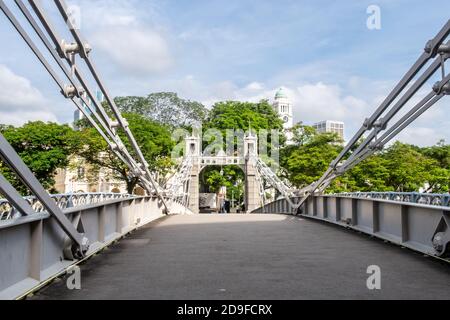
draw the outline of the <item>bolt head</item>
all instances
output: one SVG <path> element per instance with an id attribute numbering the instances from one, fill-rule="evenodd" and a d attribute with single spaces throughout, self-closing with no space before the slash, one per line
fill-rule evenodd
<path id="1" fill-rule="evenodd" d="M 425 50 L 426 53 L 430 54 L 432 51 L 433 45 L 433 41 L 431 40 L 429 41 L 428 41 L 426 45 L 424 50 Z"/>
<path id="2" fill-rule="evenodd" d="M 444 248 L 444 233 L 437 233 L 434 238 L 433 241 L 433 246 L 436 251 L 441 252 Z"/>
<path id="3" fill-rule="evenodd" d="M 450 95 L 450 83 L 446 83 L 442 88 L 444 94 L 449 95 Z"/>
<path id="4" fill-rule="evenodd" d="M 88 44 L 84 44 L 86 45 L 84 46 L 86 54 L 88 54 L 92 51 L 92 47 Z"/>
<path id="5" fill-rule="evenodd" d="M 433 87 L 433 91 L 437 93 L 439 93 L 441 89 L 440 82 L 436 82 Z"/>

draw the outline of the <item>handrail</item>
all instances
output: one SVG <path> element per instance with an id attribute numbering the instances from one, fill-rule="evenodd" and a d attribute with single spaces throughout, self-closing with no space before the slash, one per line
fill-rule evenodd
<path id="1" fill-rule="evenodd" d="M 132 199 L 134 196 L 128 194 L 110 193 L 71 193 L 67 194 L 62 194 L 50 195 L 60 209 L 64 210 L 69 208 L 93 204 L 97 204 L 111 200 L 118 199 Z M 7 199 L 0 199 L 0 221 L 11 220 L 16 219 L 24 215 L 11 205 Z M 23 197 L 31 206 L 36 213 L 40 213 L 45 212 L 45 208 L 39 200 L 35 197 Z"/>
<path id="2" fill-rule="evenodd" d="M 407 192 L 357 192 L 353 193 L 340 193 L 331 195 L 329 196 L 334 196 L 355 198 L 378 199 L 388 200 L 400 202 L 407 202 L 435 206 L 442 206 L 446 207 L 450 206 L 450 194 L 437 194 L 429 193 Z"/>

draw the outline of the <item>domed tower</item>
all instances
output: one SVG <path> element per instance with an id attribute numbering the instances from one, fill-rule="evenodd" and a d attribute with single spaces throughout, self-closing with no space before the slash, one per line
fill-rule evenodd
<path id="1" fill-rule="evenodd" d="M 284 125 L 284 129 L 288 130 L 292 128 L 294 126 L 293 111 L 293 107 L 291 102 L 286 92 L 283 88 L 280 88 L 276 94 L 275 99 L 273 106 L 283 121 Z"/>

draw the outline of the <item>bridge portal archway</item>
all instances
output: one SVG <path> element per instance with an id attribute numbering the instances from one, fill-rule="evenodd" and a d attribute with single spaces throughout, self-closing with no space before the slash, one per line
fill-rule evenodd
<path id="1" fill-rule="evenodd" d="M 258 208 L 263 204 L 262 197 L 260 190 L 260 182 L 258 179 L 258 172 L 255 163 L 253 159 L 258 156 L 258 140 L 256 136 L 250 133 L 244 139 L 244 155 L 227 155 L 223 152 L 213 156 L 203 155 L 201 140 L 198 136 L 193 136 L 186 138 L 186 156 L 191 158 L 193 163 L 190 175 L 188 191 L 189 203 L 188 208 L 195 213 L 200 213 L 200 189 L 201 191 L 200 179 L 202 171 L 211 166 L 217 166 L 221 167 L 232 166 L 240 167 L 244 173 L 244 204 L 245 212 L 249 213 Z"/>
<path id="2" fill-rule="evenodd" d="M 228 202 L 231 212 L 241 212 L 245 211 L 245 186 L 246 182 L 245 167 L 241 165 L 216 166 L 212 165 L 210 166 L 205 166 L 201 169 L 199 177 L 199 209 L 201 213 L 213 213 L 219 211 L 224 202 Z"/>

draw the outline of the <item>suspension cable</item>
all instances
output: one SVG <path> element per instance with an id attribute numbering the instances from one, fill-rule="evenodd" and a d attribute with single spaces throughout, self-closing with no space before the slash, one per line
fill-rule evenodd
<path id="1" fill-rule="evenodd" d="M 130 177 L 135 177 L 139 179 L 150 195 L 156 194 L 169 213 L 169 209 L 161 192 L 161 188 L 155 181 L 143 154 L 136 141 L 127 121 L 122 116 L 114 101 L 109 94 L 102 82 L 89 55 L 91 48 L 84 42 L 76 29 L 69 26 L 70 31 L 76 43 L 67 43 L 59 37 L 38 1 L 32 0 L 28 1 L 37 18 L 45 30 L 42 30 L 35 19 L 22 0 L 15 0 L 16 4 L 41 41 L 47 49 L 61 70 L 63 74 L 68 80 L 68 84 L 64 83 L 13 14 L 4 3 L 0 1 L 1 9 L 56 83 L 65 97 L 71 100 L 106 142 L 108 146 L 113 152 L 130 170 Z M 112 120 L 87 83 L 81 72 L 77 66 L 75 58 L 77 54 L 82 58 L 104 97 L 117 121 Z M 119 128 L 123 130 L 138 160 L 137 162 L 125 146 L 117 132 Z M 54 0 L 59 12 L 68 25 L 69 18 L 65 2 Z M 69 67 L 65 65 L 61 59 L 65 60 Z"/>
<path id="2" fill-rule="evenodd" d="M 296 207 L 301 207 L 308 199 L 312 195 L 318 191 L 323 193 L 333 181 L 347 172 L 363 161 L 382 149 L 415 120 L 439 101 L 446 95 L 450 94 L 450 75 L 445 75 L 444 65 L 450 54 L 450 41 L 444 44 L 450 33 L 450 21 L 449 19 L 436 37 L 428 42 L 423 53 L 383 102 L 370 118 L 366 119 L 363 125 L 338 156 L 319 180 L 310 186 L 303 189 L 303 197 Z M 442 69 L 442 81 L 435 84 L 432 91 L 394 124 L 390 126 L 390 122 L 399 112 L 438 71 Z M 403 93 L 413 80 L 420 73 L 427 63 L 434 60 L 405 93 Z M 359 141 L 368 131 L 369 133 L 366 139 L 358 146 Z M 356 150 L 352 151 L 356 146 Z"/>

